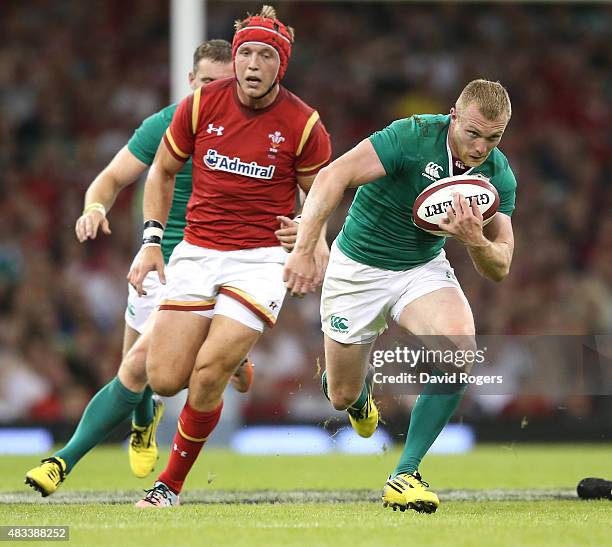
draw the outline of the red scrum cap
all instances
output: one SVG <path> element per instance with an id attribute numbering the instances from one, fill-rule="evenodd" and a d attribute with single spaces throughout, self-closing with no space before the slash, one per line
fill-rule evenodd
<path id="1" fill-rule="evenodd" d="M 264 6 L 260 14 L 254 15 L 249 15 L 245 20 L 235 22 L 235 32 L 232 45 L 232 56 L 235 61 L 237 49 L 245 42 L 263 43 L 271 47 L 278 53 L 280 63 L 275 83 L 280 82 L 286 71 L 291 54 L 291 49 L 294 38 L 294 32 L 292 28 L 287 26 L 277 19 L 275 11 L 271 6 Z"/>

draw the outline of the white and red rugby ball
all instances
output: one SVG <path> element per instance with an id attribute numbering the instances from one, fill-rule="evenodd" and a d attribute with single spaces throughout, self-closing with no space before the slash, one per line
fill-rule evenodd
<path id="1" fill-rule="evenodd" d="M 483 226 L 489 223 L 499 208 L 499 196 L 495 187 L 484 177 L 477 175 L 460 175 L 441 179 L 427 186 L 417 197 L 414 203 L 412 213 L 414 224 L 425 231 L 432 234 L 442 236 L 448 235 L 448 232 L 441 230 L 439 226 L 443 219 L 447 218 L 447 206 L 452 206 L 454 193 L 458 193 L 464 196 L 471 203 L 474 198 L 483 217 Z"/>

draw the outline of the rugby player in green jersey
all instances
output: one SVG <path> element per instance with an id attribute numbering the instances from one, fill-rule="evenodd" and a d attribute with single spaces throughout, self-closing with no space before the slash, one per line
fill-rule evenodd
<path id="1" fill-rule="evenodd" d="M 52 494 L 80 459 L 90 450 L 105 439 L 111 431 L 133 412 L 133 423 L 128 452 L 131 468 L 136 477 L 145 477 L 153 470 L 158 454 L 155 433 L 163 412 L 162 401 L 153 401 L 151 389 L 146 385 L 145 360 L 148 344 L 148 320 L 160 300 L 162 286 L 153 273 L 145 282 L 147 294 L 140 298 L 130 286 L 126 312 L 122 362 L 116 377 L 99 391 L 86 408 L 76 431 L 66 446 L 26 473 L 26 482 L 45 496 Z M 137 180 L 151 165 L 160 142 L 178 105 L 172 104 L 146 119 L 128 142 L 91 184 L 86 194 L 84 212 L 76 222 L 75 233 L 80 242 L 96 238 L 99 231 L 106 234 L 111 233 L 106 213 L 110 210 L 119 192 Z M 194 90 L 215 80 L 233 77 L 231 45 L 224 40 L 210 40 L 199 46 L 194 53 L 193 70 L 189 75 L 189 86 Z M 185 212 L 192 188 L 192 167 L 190 159 L 177 175 L 172 205 L 162 243 L 163 257 L 167 261 L 175 246 L 182 240 L 185 223 Z M 239 392 L 247 391 L 252 380 L 252 363 L 245 359 L 232 378 L 232 383 Z M 281 244 L 289 251 L 295 240 L 295 224 L 283 217 L 278 235 Z"/>
<path id="2" fill-rule="evenodd" d="M 378 412 L 371 394 L 371 377 L 367 375 L 369 357 L 376 338 L 386 329 L 388 315 L 403 329 L 418 336 L 438 336 L 457 350 L 476 350 L 474 319 L 469 305 L 444 254 L 445 237 L 432 235 L 416 227 L 411 220 L 412 207 L 418 194 L 433 181 L 470 172 L 487 177 L 500 194 L 500 206 L 493 220 L 483 228 L 483 219 L 475 203 L 471 206 L 463 196 L 456 194 L 441 228 L 465 245 L 477 272 L 489 279 L 500 282 L 508 275 L 514 246 L 511 216 L 514 208 L 516 181 L 507 159 L 497 147 L 511 116 L 511 105 L 506 89 L 496 81 L 474 80 L 465 87 L 448 115 L 420 115 L 396 121 L 367 139 L 320 171 L 305 202 L 296 245 L 286 262 L 284 277 L 288 288 L 296 295 L 314 291 L 315 265 L 312 252 L 323 224 L 339 203 L 346 188 L 359 187 L 343 227 L 332 248 L 322 292 L 321 307 L 322 326 L 325 336 L 326 371 L 323 376 L 323 389 L 336 410 L 347 410 L 352 426 L 364 438 L 373 434 L 378 422 Z M 414 405 L 405 446 L 399 463 L 383 489 L 383 505 L 434 513 L 440 502 L 418 473 L 419 463 L 455 411 L 465 392 L 466 384 L 448 384 L 442 395 L 435 385 L 427 384 Z"/>

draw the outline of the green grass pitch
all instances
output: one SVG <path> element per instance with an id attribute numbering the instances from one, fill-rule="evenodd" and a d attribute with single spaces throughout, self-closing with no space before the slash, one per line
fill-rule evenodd
<path id="1" fill-rule="evenodd" d="M 182 507 L 169 510 L 138 510 L 131 506 L 152 480 L 140 480 L 130 476 L 125 449 L 111 446 L 97 448 L 80 463 L 55 495 L 44 499 L 22 484 L 25 471 L 38 462 L 36 457 L 0 457 L 0 525 L 69 525 L 71 545 L 224 545 L 328 545 L 332 546 L 423 545 L 609 545 L 612 503 L 608 501 L 587 502 L 576 499 L 575 486 L 583 476 L 612 476 L 612 448 L 608 445 L 484 445 L 465 455 L 428 456 L 420 471 L 442 500 L 436 515 L 423 515 L 409 511 L 402 513 L 383 508 L 378 500 L 383 483 L 400 455 L 396 450 L 373 456 L 328 455 L 303 457 L 277 456 L 240 456 L 227 451 L 209 450 L 202 454 L 185 486 Z M 168 454 L 163 452 L 158 468 L 165 464 Z"/>

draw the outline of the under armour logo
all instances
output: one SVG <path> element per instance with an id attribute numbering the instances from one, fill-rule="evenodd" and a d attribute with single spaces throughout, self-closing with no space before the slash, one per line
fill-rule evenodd
<path id="1" fill-rule="evenodd" d="M 186 451 L 184 451 L 180 450 L 177 444 L 175 442 L 173 446 L 173 451 L 174 451 L 178 452 L 181 457 L 186 458 L 188 454 Z"/>
<path id="2" fill-rule="evenodd" d="M 224 126 L 215 127 L 212 123 L 208 123 L 207 133 L 210 134 L 214 133 L 218 136 L 223 136 Z"/>
<path id="3" fill-rule="evenodd" d="M 436 180 L 440 178 L 440 172 L 443 168 L 439 165 L 433 162 L 429 162 L 426 166 L 422 174 L 423 175 L 432 180 Z"/>
<path id="4" fill-rule="evenodd" d="M 278 304 L 276 302 L 272 301 L 268 304 L 268 306 L 269 308 L 274 311 L 275 310 L 278 308 Z"/>

